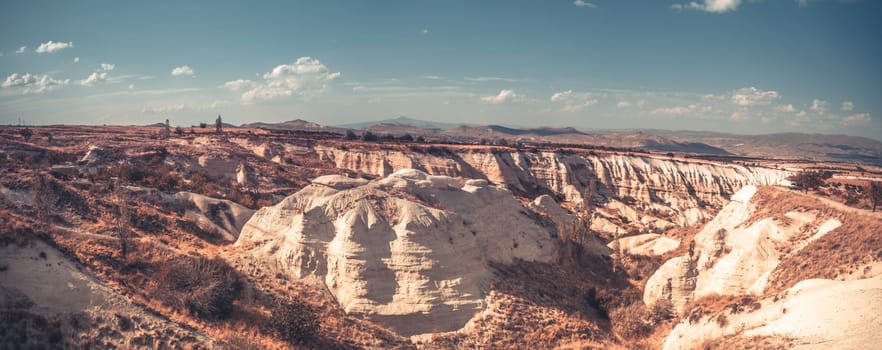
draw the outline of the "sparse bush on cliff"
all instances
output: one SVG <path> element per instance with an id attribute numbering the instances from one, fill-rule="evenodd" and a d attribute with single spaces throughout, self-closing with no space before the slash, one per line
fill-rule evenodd
<path id="1" fill-rule="evenodd" d="M 203 319 L 212 320 L 222 319 L 228 317 L 233 307 L 233 301 L 238 298 L 242 288 L 238 273 L 223 260 L 217 257 L 213 258 L 188 256 L 179 256 L 163 264 L 160 269 L 157 294 L 163 303 L 176 308 L 184 308 L 193 314 Z"/>
<path id="2" fill-rule="evenodd" d="M 319 326 L 318 318 L 315 311 L 309 306 L 299 301 L 293 301 L 280 302 L 273 310 L 269 325 L 278 337 L 292 344 L 303 344 L 314 338 L 318 330 Z"/>

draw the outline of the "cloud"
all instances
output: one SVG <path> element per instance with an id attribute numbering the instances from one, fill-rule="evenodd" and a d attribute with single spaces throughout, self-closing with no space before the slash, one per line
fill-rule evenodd
<path id="1" fill-rule="evenodd" d="M 307 98 L 311 98 L 322 93 L 326 90 L 328 82 L 335 80 L 341 76 L 341 72 L 330 72 L 327 67 L 318 60 L 310 57 L 300 57 L 294 63 L 278 65 L 271 71 L 263 75 L 264 81 L 259 83 L 246 80 L 238 80 L 225 83 L 223 86 L 234 91 L 244 90 L 241 99 L 244 104 L 250 104 L 256 102 L 297 95 Z"/>
<path id="2" fill-rule="evenodd" d="M 74 63 L 79 63 L 80 59 L 79 57 L 75 57 L 73 60 Z"/>
<path id="3" fill-rule="evenodd" d="M 751 118 L 751 114 L 744 110 L 734 111 L 730 116 L 729 119 L 733 121 L 743 121 L 750 120 Z"/>
<path id="4" fill-rule="evenodd" d="M 843 101 L 841 105 L 841 111 L 849 112 L 854 110 L 854 103 L 851 101 Z"/>
<path id="5" fill-rule="evenodd" d="M 733 103 L 739 106 L 763 106 L 771 104 L 775 100 L 780 99 L 780 94 L 776 91 L 766 91 L 758 89 L 754 87 L 746 87 L 748 88 L 743 88 L 733 91 L 730 98 Z"/>
<path id="6" fill-rule="evenodd" d="M 187 104 L 175 104 L 177 105 L 156 106 L 152 107 L 147 107 L 145 105 L 142 109 L 142 113 L 149 114 L 163 114 L 167 113 L 180 112 L 188 109 Z"/>
<path id="7" fill-rule="evenodd" d="M 230 81 L 224 83 L 220 87 L 226 88 L 232 91 L 240 91 L 249 89 L 254 87 L 257 84 L 251 80 L 239 79 L 238 80 Z"/>
<path id="8" fill-rule="evenodd" d="M 827 101 L 822 100 L 818 99 L 813 99 L 810 109 L 815 112 L 822 113 L 826 112 L 827 110 Z"/>
<path id="9" fill-rule="evenodd" d="M 697 104 L 692 104 L 687 106 L 664 107 L 656 108 L 649 113 L 653 114 L 685 115 L 693 113 L 697 108 Z"/>
<path id="10" fill-rule="evenodd" d="M 84 86 L 92 86 L 99 83 L 105 82 L 108 80 L 109 76 L 107 72 L 92 72 L 87 78 L 77 81 L 77 84 Z"/>
<path id="11" fill-rule="evenodd" d="M 595 4 L 581 0 L 575 0 L 573 3 L 575 6 L 579 7 L 596 8 L 597 6 Z"/>
<path id="12" fill-rule="evenodd" d="M 183 66 L 176 67 L 171 71 L 171 75 L 174 76 L 193 76 L 194 72 L 192 68 L 187 65 L 183 65 Z"/>
<path id="13" fill-rule="evenodd" d="M 575 92 L 571 89 L 566 91 L 559 92 L 552 94 L 550 101 L 562 103 L 565 105 L 561 109 L 561 111 L 570 113 L 577 112 L 585 108 L 597 104 L 598 100 L 592 96 L 592 94 L 588 92 Z"/>
<path id="14" fill-rule="evenodd" d="M 440 76 L 434 75 L 426 75 L 419 77 L 421 78 L 431 80 L 439 80 L 444 79 Z"/>
<path id="15" fill-rule="evenodd" d="M 657 108 L 651 111 L 650 114 L 659 115 L 688 115 L 698 113 L 708 113 L 713 111 L 713 106 L 701 106 L 697 104 L 690 104 L 686 106 L 680 106 L 661 108 Z"/>
<path id="16" fill-rule="evenodd" d="M 870 121 L 870 117 L 868 113 L 857 113 L 859 114 L 854 114 L 846 117 L 842 119 L 841 124 L 845 126 L 851 126 L 864 123 Z"/>
<path id="17" fill-rule="evenodd" d="M 422 31 L 421 29 L 421 34 L 423 35 L 427 35 L 429 32 L 429 30 L 427 29 L 423 29 Z"/>
<path id="18" fill-rule="evenodd" d="M 507 102 L 516 102 L 522 100 L 523 96 L 516 93 L 510 89 L 502 89 L 497 95 L 493 96 L 485 96 L 480 98 L 480 102 L 488 104 L 501 104 Z"/>
<path id="19" fill-rule="evenodd" d="M 53 53 L 67 48 L 71 48 L 74 46 L 72 42 L 54 42 L 50 40 L 48 42 L 40 44 L 35 51 L 38 53 Z"/>
<path id="20" fill-rule="evenodd" d="M 100 83 L 107 82 L 112 79 L 115 81 L 121 81 L 125 77 L 118 77 L 114 78 L 110 76 L 108 72 L 115 69 L 115 65 L 107 63 L 102 63 L 99 68 L 89 75 L 87 78 L 76 81 L 78 85 L 90 87 Z"/>
<path id="21" fill-rule="evenodd" d="M 631 107 L 631 104 L 627 101 L 618 101 L 616 105 L 617 108 L 627 108 Z"/>
<path id="22" fill-rule="evenodd" d="M 788 113 L 792 113 L 796 112 L 796 111 L 795 107 L 791 104 L 787 104 L 785 105 L 780 105 L 775 107 L 775 110 L 781 112 Z"/>
<path id="23" fill-rule="evenodd" d="M 670 7 L 676 10 L 690 9 L 703 11 L 713 13 L 723 13 L 733 11 L 735 11 L 742 2 L 741 0 L 703 0 L 699 2 L 693 2 L 681 4 L 675 4 Z"/>
<path id="24" fill-rule="evenodd" d="M 36 93 L 41 93 L 53 90 L 68 85 L 71 79 L 59 80 L 54 79 L 47 75 L 41 75 L 26 73 L 22 75 L 15 73 L 13 73 L 6 78 L 2 84 L 2 88 L 10 88 L 21 89 L 23 94 Z"/>
<path id="25" fill-rule="evenodd" d="M 217 100 L 212 102 L 212 103 L 209 107 L 209 109 L 214 110 L 219 110 L 231 104 L 231 101 L 225 100 Z"/>
<path id="26" fill-rule="evenodd" d="M 27 48 L 27 46 L 21 46 L 14 52 L 17 54 L 22 54 L 26 52 Z"/>

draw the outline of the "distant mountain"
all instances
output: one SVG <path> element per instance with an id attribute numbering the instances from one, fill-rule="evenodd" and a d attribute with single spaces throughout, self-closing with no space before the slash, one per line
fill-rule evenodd
<path id="1" fill-rule="evenodd" d="M 566 134 L 579 134 L 584 135 L 584 133 L 580 132 L 574 128 L 570 127 L 556 128 L 545 127 L 521 129 L 495 125 L 488 125 L 487 128 L 494 131 L 511 135 L 529 135 L 546 136 Z"/>
<path id="2" fill-rule="evenodd" d="M 796 159 L 818 161 L 832 161 L 868 164 L 882 166 L 882 142 L 864 137 L 843 135 L 790 133 L 782 133 L 758 135 L 743 135 L 709 132 L 652 130 L 646 130 L 646 132 L 680 142 L 699 142 L 723 149 L 733 154 L 752 157 Z"/>
<path id="3" fill-rule="evenodd" d="M 274 130 L 289 130 L 321 132 L 345 133 L 345 129 L 327 126 L 312 122 L 300 119 L 296 119 L 294 120 L 276 123 L 269 123 L 259 122 L 244 124 L 240 127 L 247 128 L 258 128 Z"/>
<path id="4" fill-rule="evenodd" d="M 359 123 L 353 123 L 338 126 L 342 128 L 361 129 L 367 129 L 373 126 L 384 124 L 388 125 L 407 126 L 425 129 L 450 130 L 466 124 L 460 123 L 450 123 L 426 121 L 410 118 L 405 116 L 401 116 L 397 118 L 374 121 Z"/>

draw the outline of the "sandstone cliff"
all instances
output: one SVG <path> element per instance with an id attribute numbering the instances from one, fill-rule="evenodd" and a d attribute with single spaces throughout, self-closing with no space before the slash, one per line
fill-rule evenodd
<path id="1" fill-rule="evenodd" d="M 409 152 L 394 150 L 366 150 L 353 148 L 345 149 L 316 146 L 319 156 L 333 161 L 338 168 L 346 169 L 384 176 L 402 169 L 413 168 L 432 174 L 471 178 L 484 178 L 495 184 L 504 186 L 517 194 L 530 198 L 543 194 L 551 194 L 561 200 L 577 203 L 581 202 L 584 191 L 592 181 L 598 186 L 598 193 L 594 199 L 602 203 L 601 214 L 617 221 L 625 220 L 629 226 L 654 232 L 661 232 L 675 225 L 690 226 L 712 217 L 734 192 L 746 185 L 768 185 L 782 183 L 787 176 L 787 172 L 774 169 L 694 161 L 687 162 L 649 156 L 606 154 L 581 154 L 569 152 L 481 151 L 462 150 L 456 151 L 443 149 L 435 152 Z M 610 223 L 600 223 L 593 228 L 612 233 L 617 225 Z"/>

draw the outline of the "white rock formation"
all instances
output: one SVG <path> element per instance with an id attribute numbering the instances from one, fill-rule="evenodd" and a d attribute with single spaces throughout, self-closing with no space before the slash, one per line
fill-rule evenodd
<path id="1" fill-rule="evenodd" d="M 757 189 L 753 186 L 746 186 L 731 197 L 732 201 L 722 209 L 714 219 L 704 226 L 694 239 L 694 256 L 686 255 L 669 260 L 648 279 L 644 292 L 643 302 L 650 305 L 662 298 L 670 298 L 676 308 L 680 309 L 691 300 L 710 294 L 730 295 L 759 294 L 763 292 L 770 276 L 781 260 L 788 254 L 796 254 L 810 242 L 840 226 L 841 222 L 835 219 L 820 220 L 811 212 L 794 212 L 786 213 L 787 220 L 779 220 L 772 218 L 752 218 L 756 208 L 750 201 Z"/>
<path id="2" fill-rule="evenodd" d="M 719 314 L 708 315 L 694 323 L 684 320 L 677 324 L 665 340 L 663 350 L 692 349 L 699 344 L 729 335 L 740 334 L 746 337 L 757 336 L 773 336 L 793 339 L 794 349 L 868 349 L 882 343 L 882 293 L 882 274 L 872 278 L 846 281 L 837 281 L 817 279 L 803 281 L 790 288 L 782 299 L 769 298 L 761 301 L 761 308 L 734 313 L 726 309 L 722 313 L 727 322 L 718 322 Z"/>
<path id="3" fill-rule="evenodd" d="M 662 255 L 677 248 L 681 244 L 679 240 L 674 239 L 657 234 L 639 234 L 618 239 L 617 247 L 624 253 L 631 255 Z M 615 240 L 607 245 L 611 248 L 616 246 Z"/>
<path id="4" fill-rule="evenodd" d="M 484 307 L 484 293 L 493 274 L 488 262 L 511 263 L 515 258 L 530 261 L 549 261 L 558 257 L 558 245 L 551 235 L 553 227 L 543 227 L 511 193 L 482 181 L 467 181 L 463 187 L 455 178 L 429 175 L 422 171 L 407 169 L 371 182 L 336 176 L 319 177 L 310 185 L 276 205 L 259 210 L 245 226 L 235 244 L 270 268 L 296 278 L 316 277 L 322 280 L 346 312 L 363 314 L 406 335 L 458 329 Z"/>

